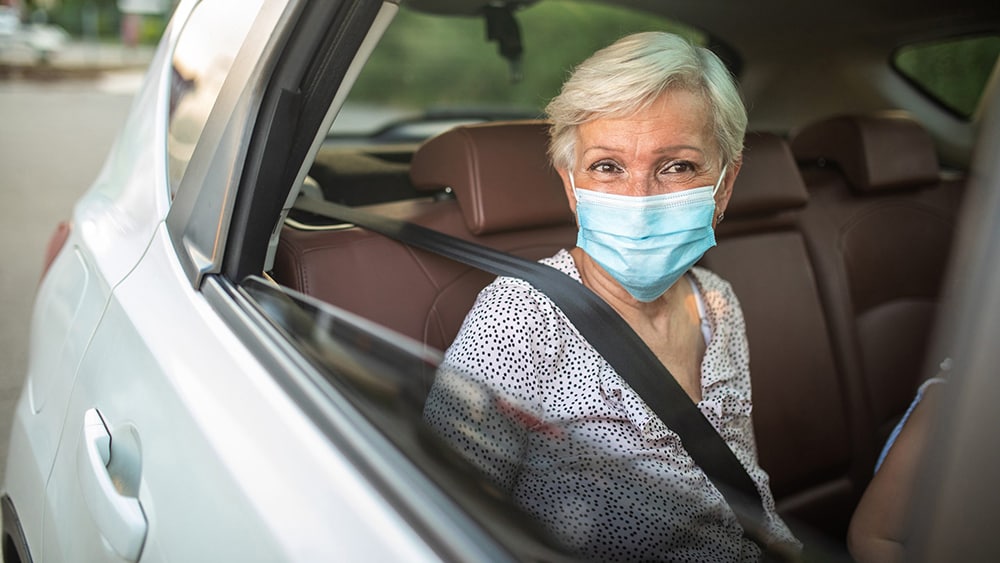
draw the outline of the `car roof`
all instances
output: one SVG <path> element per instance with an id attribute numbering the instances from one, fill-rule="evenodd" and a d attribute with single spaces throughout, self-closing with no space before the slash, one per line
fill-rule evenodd
<path id="1" fill-rule="evenodd" d="M 798 0 L 760 0 L 752 2 L 736 0 L 596 0 L 592 3 L 603 3 L 647 11 L 685 22 L 702 29 L 715 36 L 724 37 L 738 47 L 752 50 L 770 44 L 787 44 L 792 41 L 822 47 L 824 42 L 849 36 L 896 44 L 915 41 L 925 38 L 969 33 L 995 31 L 1000 18 L 1000 3 L 977 0 L 955 0 L 948 2 L 929 0 L 845 0 L 834 3 L 802 2 Z M 412 0 L 405 3 L 409 7 L 430 13 L 468 15 L 480 14 L 485 5 L 495 5 L 496 1 L 438 0 Z M 505 4 L 513 6 L 529 6 L 539 0 L 511 0 Z"/>

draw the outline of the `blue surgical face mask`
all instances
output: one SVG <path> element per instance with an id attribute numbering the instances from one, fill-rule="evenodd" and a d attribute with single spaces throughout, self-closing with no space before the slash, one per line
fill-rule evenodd
<path id="1" fill-rule="evenodd" d="M 643 302 L 650 302 L 658 298 L 670 287 L 710 248 L 716 244 L 712 223 L 715 211 L 715 196 L 727 171 L 724 166 L 720 177 L 714 186 L 707 186 L 671 193 L 649 196 L 624 196 L 577 188 L 571 172 L 569 178 L 576 197 L 576 209 L 579 225 L 577 245 L 599 264 L 635 298 Z"/>

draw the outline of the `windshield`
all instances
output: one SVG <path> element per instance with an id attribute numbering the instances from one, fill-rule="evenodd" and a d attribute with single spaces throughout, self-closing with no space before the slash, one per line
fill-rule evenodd
<path id="1" fill-rule="evenodd" d="M 372 136 L 402 127 L 406 131 L 395 131 L 402 137 L 422 139 L 458 124 L 499 119 L 540 117 L 547 102 L 555 95 L 571 69 L 596 50 L 627 34 L 642 31 L 673 31 L 703 46 L 708 40 L 703 33 L 673 21 L 644 12 L 603 5 L 562 0 L 551 0 L 512 12 L 518 30 L 501 32 L 504 37 L 519 36 L 521 53 L 515 62 L 501 55 L 501 41 L 488 40 L 491 26 L 482 16 L 432 16 L 402 7 L 371 56 L 331 129 L 331 136 Z"/>

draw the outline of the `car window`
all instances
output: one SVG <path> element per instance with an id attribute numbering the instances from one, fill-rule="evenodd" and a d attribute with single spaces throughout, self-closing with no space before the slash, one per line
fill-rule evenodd
<path id="1" fill-rule="evenodd" d="M 172 57 L 167 146 L 169 182 L 172 195 L 176 192 L 187 166 L 241 45 L 263 3 L 263 0 L 229 0 L 217 2 L 202 2 L 196 6 L 180 35 Z"/>
<path id="2" fill-rule="evenodd" d="M 893 65 L 899 72 L 937 102 L 963 118 L 970 118 L 979 106 L 979 102 L 1000 54 L 1000 36 L 977 36 L 908 45 L 901 48 L 894 54 Z"/>
<path id="3" fill-rule="evenodd" d="M 402 7 L 365 66 L 330 132 L 334 137 L 382 135 L 404 139 L 422 139 L 460 123 L 510 118 L 539 117 L 546 102 L 554 96 L 571 68 L 602 47 L 627 34 L 642 31 L 674 31 L 700 45 L 707 44 L 707 35 L 691 27 L 649 13 L 612 6 L 562 0 L 549 0 L 512 12 L 519 26 L 521 51 L 520 60 L 512 63 L 502 56 L 497 41 L 488 41 L 488 23 L 482 16 L 441 18 Z"/>
<path id="4" fill-rule="evenodd" d="M 569 557 L 560 542 L 533 518 L 517 506 L 507 491 L 499 489 L 487 475 L 446 442 L 424 419 L 424 401 L 440 366 L 441 354 L 416 342 L 403 338 L 349 312 L 254 277 L 244 281 L 241 287 L 264 315 L 317 370 L 312 389 L 304 394 L 315 396 L 315 389 L 327 390 L 347 399 L 350 406 L 390 444 L 465 511 L 459 514 L 474 519 L 521 560 L 561 560 Z M 451 395 L 454 402 L 475 410 L 482 399 L 493 404 L 514 405 L 516 400 L 504 400 L 497 393 L 458 373 L 448 373 L 461 392 Z M 401 479 L 407 468 L 380 458 L 368 458 L 375 481 L 381 476 L 397 483 L 407 482 L 408 491 L 396 491 L 398 502 L 428 503 L 411 480 Z M 467 435 L 471 441 L 488 441 L 492 435 L 469 427 Z M 516 424 L 521 420 L 509 410 L 504 415 L 506 422 Z M 460 536 L 452 527 L 441 530 L 453 541 Z M 360 444 L 363 450 L 379 451 L 377 443 Z M 324 410 L 319 406 L 315 409 L 303 408 L 307 413 Z"/>

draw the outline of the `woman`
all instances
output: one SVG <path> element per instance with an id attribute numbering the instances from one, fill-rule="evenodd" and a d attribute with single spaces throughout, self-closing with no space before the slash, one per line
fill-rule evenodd
<path id="1" fill-rule="evenodd" d="M 596 292 L 627 320 L 721 434 L 750 473 L 763 498 L 771 538 L 777 542 L 796 542 L 775 512 L 766 474 L 758 465 L 750 415 L 750 381 L 742 312 L 728 284 L 712 273 L 692 266 L 715 242 L 713 229 L 726 207 L 739 167 L 747 117 L 731 75 L 712 53 L 667 33 L 644 33 L 626 37 L 581 63 L 546 110 L 552 122 L 550 154 L 580 225 L 577 247 L 543 260 Z M 562 540 L 585 556 L 602 559 L 713 561 L 757 560 L 761 550 L 744 536 L 733 512 L 669 430 L 548 299 L 522 280 L 501 277 L 482 291 L 447 356 L 424 409 L 428 422 Z"/>

